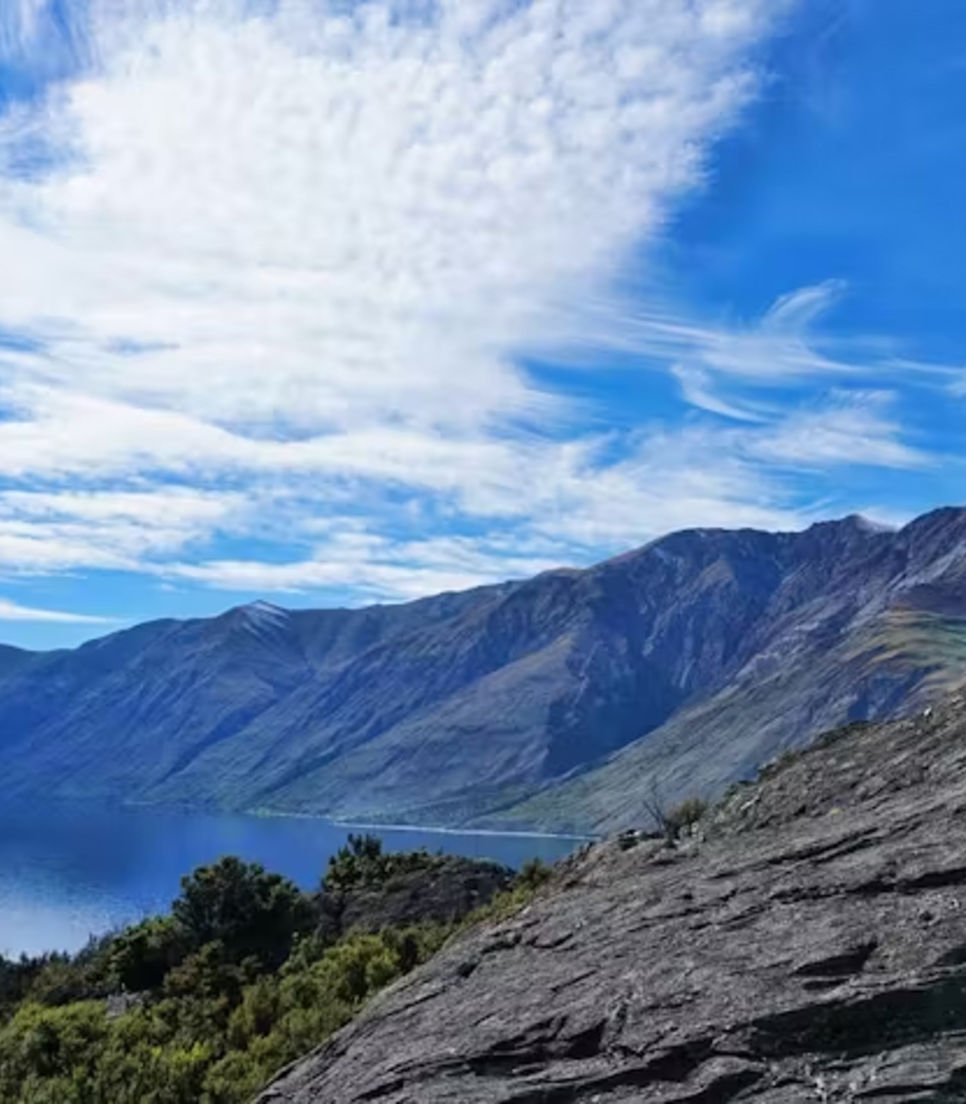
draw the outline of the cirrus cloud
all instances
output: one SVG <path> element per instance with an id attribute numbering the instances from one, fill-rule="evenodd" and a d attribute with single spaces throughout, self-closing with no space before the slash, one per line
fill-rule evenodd
<path id="1" fill-rule="evenodd" d="M 85 625 L 106 625 L 112 623 L 110 618 L 83 615 L 72 612 L 29 607 L 4 599 L 0 599 L 0 622 L 36 622 Z"/>

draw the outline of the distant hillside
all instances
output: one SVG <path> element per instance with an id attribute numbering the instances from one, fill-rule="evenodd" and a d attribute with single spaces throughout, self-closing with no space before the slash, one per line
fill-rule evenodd
<path id="1" fill-rule="evenodd" d="M 791 534 L 712 530 L 683 531 L 588 570 L 556 570 L 530 580 L 370 609 L 289 612 L 260 602 L 208 620 L 148 623 L 68 651 L 39 655 L 0 649 L 0 741 L 4 750 L 4 792 L 310 812 L 362 820 L 589 828 L 639 822 L 652 785 L 668 800 L 684 792 L 714 789 L 837 722 L 892 715 L 958 683 L 966 671 L 966 511 L 949 509 L 928 515 L 897 531 L 882 530 L 854 517 Z"/>
<path id="2" fill-rule="evenodd" d="M 0 644 L 0 681 L 6 676 L 21 670 L 37 658 L 31 653 L 24 650 Z"/>

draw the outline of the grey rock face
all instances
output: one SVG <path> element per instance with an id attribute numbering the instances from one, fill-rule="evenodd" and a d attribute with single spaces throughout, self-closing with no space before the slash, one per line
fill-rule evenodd
<path id="1" fill-rule="evenodd" d="M 259 1104 L 542 1104 L 562 1102 L 681 1104 L 844 1102 L 966 1101 L 966 706 L 960 697 L 930 716 L 883 726 L 858 726 L 812 750 L 757 784 L 737 787 L 692 840 L 672 850 L 655 840 L 597 845 L 563 865 L 547 894 L 507 922 L 465 934 L 427 964 L 377 998 L 355 1022 L 265 1090 Z"/>
<path id="2" fill-rule="evenodd" d="M 586 571 L 553 571 L 532 579 L 393 607 L 289 612 L 259 602 L 210 620 L 149 623 L 64 653 L 0 653 L 0 743 L 4 752 L 4 792 L 318 813 L 349 820 L 605 831 L 640 819 L 642 794 L 656 778 L 667 801 L 694 791 L 712 793 L 773 755 L 847 719 L 888 717 L 956 684 L 966 663 L 966 512 L 946 509 L 892 533 L 851 518 L 793 534 L 706 530 L 678 533 Z"/>
<path id="3" fill-rule="evenodd" d="M 344 891 L 321 891 L 316 898 L 321 918 L 320 933 L 329 938 L 336 938 L 352 930 L 376 932 L 388 927 L 397 928 L 428 922 L 448 924 L 456 922 L 474 910 L 488 903 L 499 892 L 507 888 L 515 875 L 510 869 L 494 862 L 447 855 L 428 869 L 401 873 L 375 887 L 365 887 Z"/>

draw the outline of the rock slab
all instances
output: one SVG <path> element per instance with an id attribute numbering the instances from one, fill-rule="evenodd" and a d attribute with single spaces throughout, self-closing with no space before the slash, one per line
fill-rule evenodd
<path id="1" fill-rule="evenodd" d="M 561 867 L 546 894 L 505 922 L 465 933 L 432 961 L 379 996 L 353 1024 L 279 1078 L 260 1098 L 260 1104 L 590 1104 L 849 1101 L 883 1104 L 966 1101 L 966 704 L 958 697 L 939 710 L 891 725 L 855 725 L 752 784 L 736 787 L 692 839 L 671 849 L 658 839 L 628 836 L 584 850 Z"/>

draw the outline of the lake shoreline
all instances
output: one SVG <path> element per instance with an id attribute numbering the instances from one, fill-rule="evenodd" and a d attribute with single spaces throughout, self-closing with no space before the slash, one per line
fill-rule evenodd
<path id="1" fill-rule="evenodd" d="M 119 807 L 166 809 L 174 809 L 185 812 L 218 813 L 248 816 L 263 819 L 302 820 L 324 823 L 340 829 L 376 832 L 413 832 L 445 835 L 557 840 L 568 842 L 585 843 L 598 842 L 605 837 L 590 834 L 550 832 L 524 829 L 510 830 L 439 826 L 410 823 L 371 822 L 339 819 L 316 813 L 291 811 L 268 808 L 248 809 L 212 808 L 203 806 L 175 805 L 153 802 L 124 801 L 119 803 Z"/>
<path id="2" fill-rule="evenodd" d="M 508 830 L 440 827 L 428 825 L 384 823 L 371 823 L 336 820 L 311 814 L 301 814 L 309 819 L 320 819 L 328 823 L 341 828 L 369 831 L 419 832 L 446 835 L 460 835 L 486 837 L 549 839 L 570 842 L 597 842 L 603 837 L 578 834 L 543 832 L 532 830 Z M 270 812 L 264 815 L 290 817 L 294 814 Z"/>

